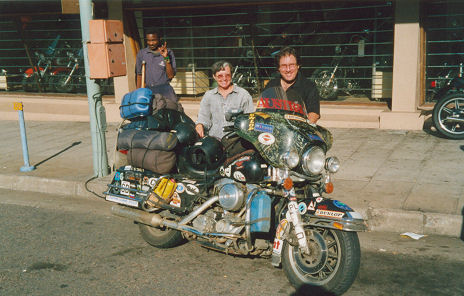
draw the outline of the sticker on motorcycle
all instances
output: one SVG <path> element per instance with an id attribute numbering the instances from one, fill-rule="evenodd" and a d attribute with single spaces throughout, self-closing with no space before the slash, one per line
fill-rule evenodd
<path id="1" fill-rule="evenodd" d="M 288 220 L 286 219 L 282 219 L 279 224 L 276 230 L 276 237 L 277 239 L 281 239 L 283 236 L 285 232 L 288 225 Z"/>
<path id="2" fill-rule="evenodd" d="M 239 171 L 235 171 L 233 175 L 234 178 L 239 181 L 244 182 L 246 181 L 246 179 L 242 172 Z"/>
<path id="3" fill-rule="evenodd" d="M 319 203 L 323 201 L 323 198 L 322 197 L 318 197 L 317 199 L 316 197 L 316 202 Z"/>
<path id="4" fill-rule="evenodd" d="M 258 136 L 258 140 L 261 144 L 266 145 L 271 145 L 275 142 L 275 138 L 272 134 L 268 133 L 262 133 Z"/>
<path id="5" fill-rule="evenodd" d="M 283 241 L 279 239 L 276 238 L 274 241 L 273 248 L 273 253 L 280 255 L 282 251 L 283 243 Z"/>
<path id="6" fill-rule="evenodd" d="M 151 178 L 148 180 L 148 184 L 152 187 L 154 187 L 156 184 L 157 179 L 155 178 Z"/>
<path id="7" fill-rule="evenodd" d="M 352 211 L 354 212 L 348 212 L 347 215 L 352 218 L 357 219 L 363 219 L 363 217 L 360 213 L 356 212 Z"/>
<path id="8" fill-rule="evenodd" d="M 121 181 L 121 187 L 124 188 L 130 188 L 130 182 L 126 181 Z M 120 192 L 121 195 L 124 195 L 129 196 L 129 190 L 125 189 L 121 189 Z"/>
<path id="9" fill-rule="evenodd" d="M 172 196 L 172 198 L 170 204 L 171 205 L 175 207 L 181 207 L 181 200 L 177 192 L 174 192 Z"/>
<path id="10" fill-rule="evenodd" d="M 335 211 L 325 210 L 317 209 L 315 213 L 317 216 L 326 217 L 335 218 L 339 218 L 339 219 L 343 217 L 344 215 L 344 213 L 343 212 L 339 212 Z"/>
<path id="11" fill-rule="evenodd" d="M 347 205 L 337 200 L 333 200 L 333 204 L 337 207 L 344 210 L 348 211 L 352 211 L 352 209 Z"/>
<path id="12" fill-rule="evenodd" d="M 190 195 L 194 195 L 199 193 L 199 188 L 192 184 L 187 184 L 185 189 L 186 193 Z"/>
<path id="13" fill-rule="evenodd" d="M 255 116 L 253 113 L 249 115 L 249 125 L 248 130 L 250 131 L 254 129 Z"/>
<path id="14" fill-rule="evenodd" d="M 286 114 L 284 115 L 285 119 L 292 120 L 300 121 L 303 122 L 307 123 L 307 120 L 304 118 L 299 116 L 288 114 Z"/>
<path id="15" fill-rule="evenodd" d="M 261 123 L 255 123 L 254 130 L 259 132 L 272 133 L 273 133 L 274 127 L 275 126 L 267 124 Z"/>
<path id="16" fill-rule="evenodd" d="M 225 171 L 225 175 L 228 177 L 232 176 L 231 175 L 231 167 L 230 166 L 226 168 Z"/>
<path id="17" fill-rule="evenodd" d="M 270 117 L 270 115 L 262 112 L 255 112 L 254 114 L 261 117 L 261 118 L 266 119 Z"/>
<path id="18" fill-rule="evenodd" d="M 185 187 L 183 183 L 177 183 L 176 192 L 181 193 L 183 193 L 185 191 Z"/>
<path id="19" fill-rule="evenodd" d="M 314 201 L 310 201 L 310 203 L 308 205 L 308 210 L 315 211 L 315 206 Z"/>
<path id="20" fill-rule="evenodd" d="M 302 202 L 298 205 L 298 209 L 301 215 L 304 215 L 307 211 L 307 207 L 305 203 Z"/>
<path id="21" fill-rule="evenodd" d="M 114 178 L 114 180 L 119 181 L 120 179 L 120 173 L 118 172 L 116 172 Z"/>

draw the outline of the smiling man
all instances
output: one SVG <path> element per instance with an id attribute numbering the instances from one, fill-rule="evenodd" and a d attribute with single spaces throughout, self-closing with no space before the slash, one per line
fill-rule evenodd
<path id="1" fill-rule="evenodd" d="M 273 79 L 266 85 L 266 89 L 273 87 L 282 87 L 283 90 L 287 92 L 291 90 L 299 94 L 302 98 L 302 102 L 293 102 L 292 108 L 299 113 L 301 108 L 304 108 L 308 118 L 311 123 L 316 123 L 320 116 L 320 99 L 318 91 L 314 82 L 305 78 L 299 71 L 300 68 L 299 57 L 294 49 L 290 47 L 283 47 L 276 56 L 276 65 L 280 74 L 280 78 Z M 268 102 L 263 102 L 259 101 L 257 108 L 261 107 L 260 104 L 270 105 L 268 106 L 262 106 L 268 108 L 272 105 Z"/>
<path id="2" fill-rule="evenodd" d="M 232 109 L 242 109 L 246 113 L 254 112 L 254 108 L 251 95 L 244 89 L 236 85 L 232 84 L 232 77 L 233 67 L 228 61 L 220 61 L 213 64 L 212 69 L 213 78 L 217 83 L 217 87 L 206 92 L 201 100 L 199 112 L 196 126 L 196 130 L 200 137 L 204 137 L 206 134 L 220 139 L 224 136 L 223 127 L 229 125 L 233 124 L 225 120 L 225 112 Z"/>

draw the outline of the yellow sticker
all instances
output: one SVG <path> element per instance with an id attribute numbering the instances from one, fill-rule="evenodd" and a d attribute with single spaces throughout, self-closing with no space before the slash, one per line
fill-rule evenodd
<path id="1" fill-rule="evenodd" d="M 14 110 L 18 111 L 22 111 L 23 109 L 23 104 L 20 102 L 15 102 L 14 105 Z"/>
<path id="2" fill-rule="evenodd" d="M 266 119 L 270 117 L 270 115 L 262 112 L 255 112 L 254 114 L 259 116 L 263 118 L 264 119 Z"/>

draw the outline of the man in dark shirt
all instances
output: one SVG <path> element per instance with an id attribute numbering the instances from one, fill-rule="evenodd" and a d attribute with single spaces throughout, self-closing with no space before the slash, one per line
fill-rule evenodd
<path id="1" fill-rule="evenodd" d="M 160 34 L 154 30 L 150 29 L 146 31 L 146 39 L 147 47 L 141 50 L 137 53 L 136 60 L 137 88 L 142 87 L 142 62 L 145 61 L 146 65 L 145 82 L 147 88 L 152 88 L 162 85 L 169 85 L 169 83 L 176 73 L 176 63 L 174 53 L 167 46 L 166 42 L 162 43 L 160 39 Z"/>
<path id="2" fill-rule="evenodd" d="M 291 90 L 299 94 L 304 102 L 297 102 L 302 103 L 308 118 L 311 123 L 316 123 L 320 116 L 320 98 L 319 93 L 314 82 L 305 78 L 299 71 L 300 66 L 299 61 L 299 57 L 294 49 L 290 47 L 284 47 L 275 56 L 278 70 L 280 74 L 280 78 L 274 78 L 266 85 L 266 89 L 273 87 L 280 87 L 288 93 Z M 257 109 L 264 102 L 258 102 Z"/>

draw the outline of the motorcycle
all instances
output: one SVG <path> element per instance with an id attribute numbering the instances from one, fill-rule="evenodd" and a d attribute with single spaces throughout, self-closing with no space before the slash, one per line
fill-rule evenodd
<path id="1" fill-rule="evenodd" d="M 49 78 L 55 52 L 58 43 L 61 37 L 62 36 L 58 35 L 57 36 L 48 47 L 46 51 L 44 52 L 35 51 L 34 54 L 37 61 L 36 65 L 33 67 L 27 68 L 24 72 L 21 84 L 24 90 L 28 92 L 37 91 L 38 89 L 38 83 L 42 86 L 44 90 L 48 88 L 49 84 Z"/>
<path id="2" fill-rule="evenodd" d="M 81 72 L 81 67 L 83 55 L 83 50 L 81 47 L 77 54 L 70 50 L 67 51 L 66 54 L 68 61 L 65 67 L 56 67 L 52 69 L 50 76 L 49 83 L 53 90 L 57 92 L 67 93 L 71 93 L 75 91 L 79 86 L 85 84 L 85 76 Z"/>
<path id="3" fill-rule="evenodd" d="M 464 139 L 464 79 L 462 76 L 463 70 L 463 66 L 461 63 L 458 77 L 451 78 L 440 88 L 436 91 L 434 97 L 437 101 L 434 106 L 432 113 L 432 121 L 438 132 L 444 136 L 451 139 Z M 438 85 L 432 81 L 432 86 Z"/>
<path id="4" fill-rule="evenodd" d="M 226 114 L 226 119 L 234 124 L 223 128 L 227 132 L 222 142 L 210 136 L 197 140 L 193 122 L 185 116 L 175 115 L 184 120 L 172 126 L 170 134 L 177 137 L 175 169 L 169 173 L 158 173 L 128 164 L 117 169 L 105 195 L 106 200 L 117 204 L 112 207 L 113 214 L 135 221 L 144 240 L 151 245 L 160 248 L 171 248 L 190 240 L 197 241 L 206 248 L 237 256 L 258 256 L 270 258 L 273 266 L 282 268 L 290 283 L 297 289 L 314 289 L 325 291 L 331 295 L 339 295 L 347 291 L 356 278 L 360 265 L 360 247 L 357 232 L 367 230 L 367 225 L 361 215 L 346 204 L 325 196 L 333 191 L 332 175 L 339 170 L 340 162 L 336 157 L 326 155 L 332 145 L 332 135 L 327 129 L 308 122 L 303 106 L 292 102 L 296 93 L 286 93 L 280 88 L 270 88 L 261 93 L 256 113 L 245 114 L 240 110 L 229 110 Z M 243 144 L 244 150 L 237 150 L 233 156 L 223 149 L 226 139 L 238 139 Z M 172 121 L 153 116 L 155 123 L 150 125 L 158 128 Z M 144 142 L 154 143 L 142 131 Z M 134 130 L 135 134 L 140 133 L 140 125 Z M 173 118 L 173 111 L 169 110 L 169 118 Z M 140 120 L 129 123 L 138 125 Z M 127 142 L 135 143 L 135 137 Z M 148 158 L 146 151 L 141 157 Z M 163 140 L 170 145 L 170 140 Z"/>

